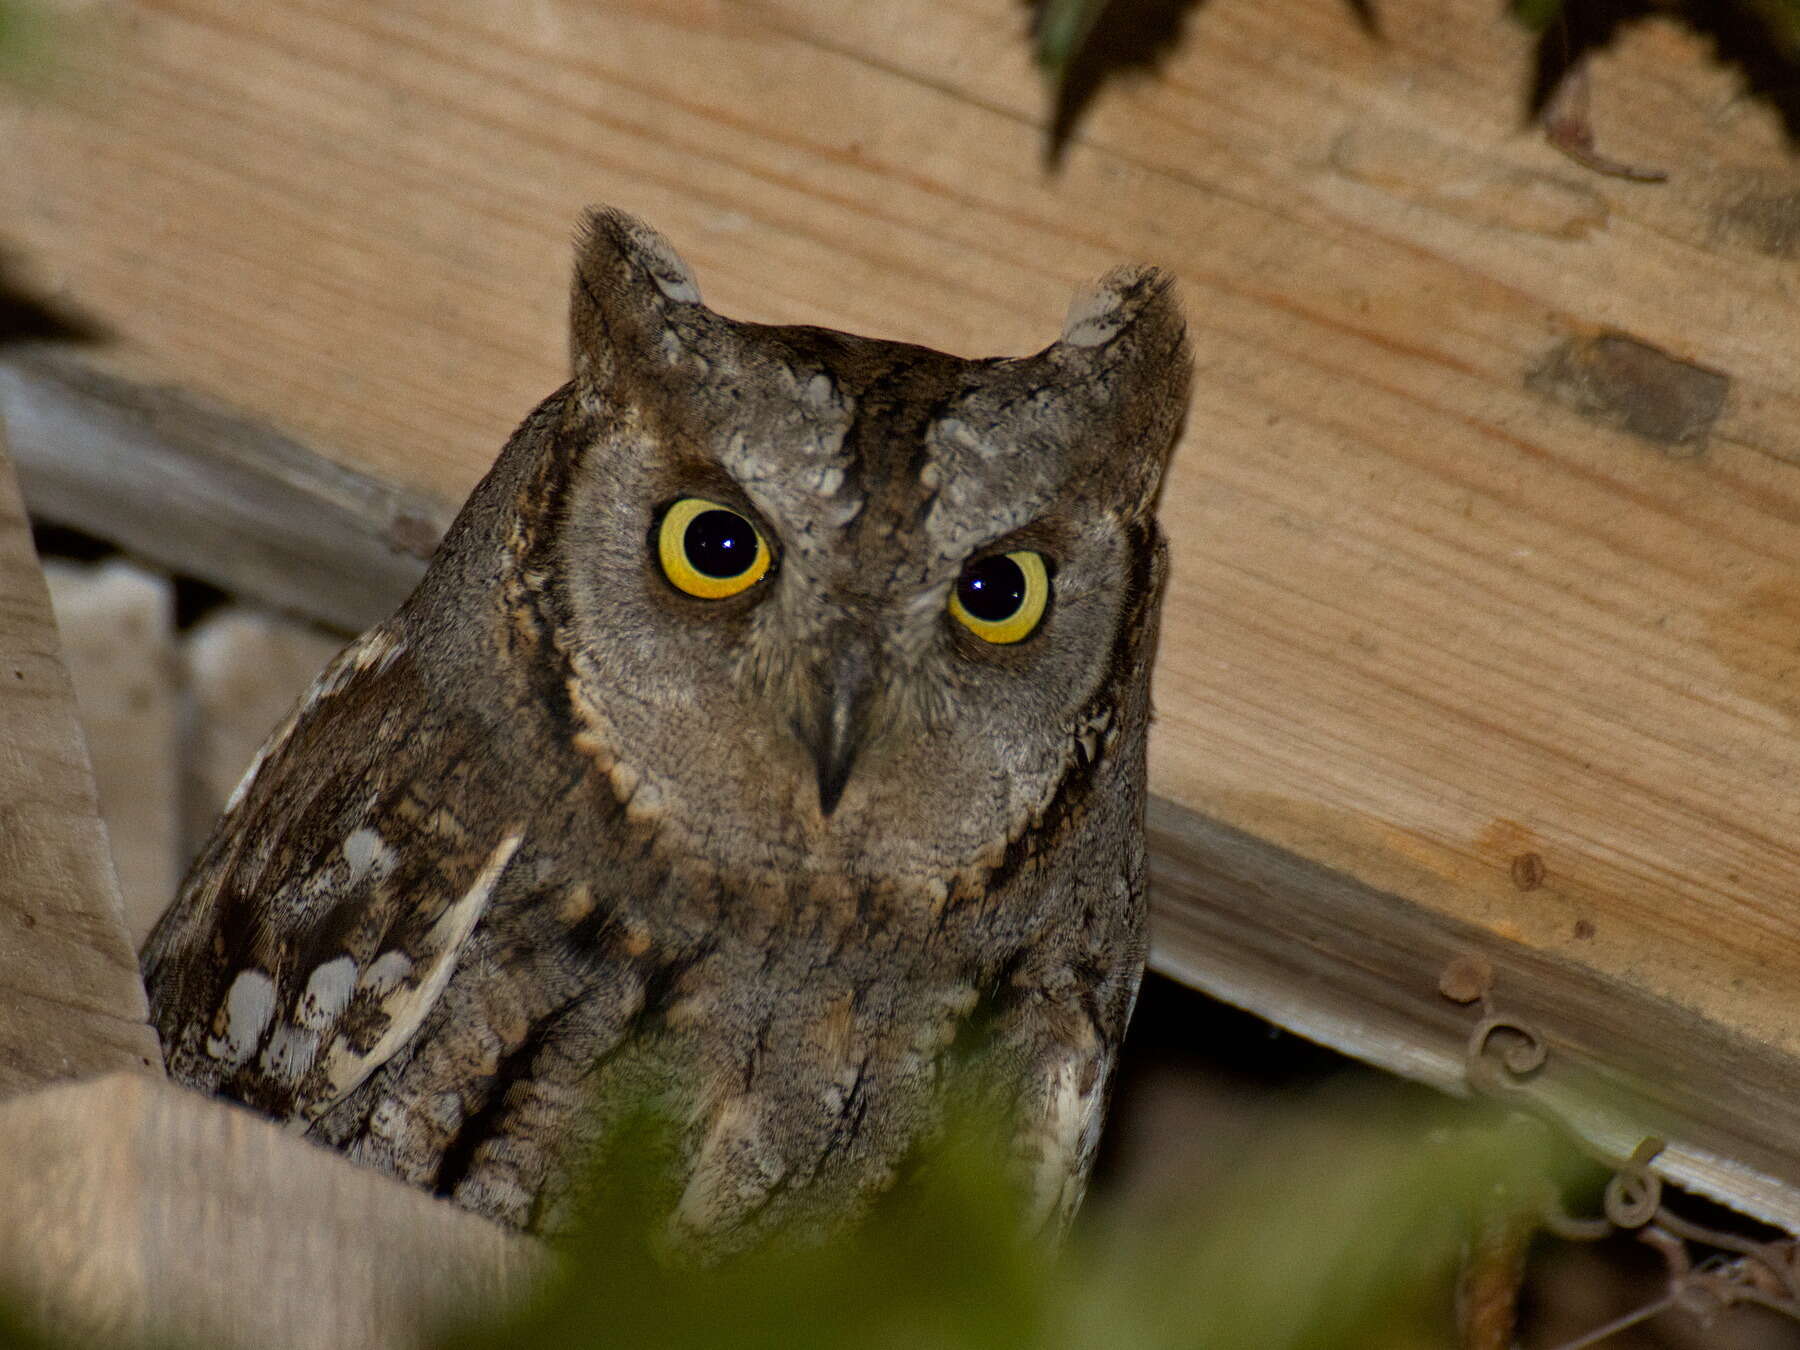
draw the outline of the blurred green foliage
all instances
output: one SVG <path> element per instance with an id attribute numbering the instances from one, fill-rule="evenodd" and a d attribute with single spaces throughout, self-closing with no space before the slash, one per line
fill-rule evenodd
<path id="1" fill-rule="evenodd" d="M 1800 0 L 1706 0 L 1703 4 L 1691 1 L 1668 6 L 1676 16 L 1705 32 L 1715 23 L 1727 23 L 1749 19 L 1760 23 L 1771 37 L 1791 54 L 1800 54 Z M 1540 32 L 1575 8 L 1582 0 L 1512 0 L 1512 12 L 1529 29 Z"/>
<path id="2" fill-rule="evenodd" d="M 1059 82 L 1098 21 L 1109 0 L 1044 0 L 1037 18 L 1035 32 L 1035 54 L 1037 62 L 1055 84 Z"/>
<path id="3" fill-rule="evenodd" d="M 708 1266 L 662 1253 L 660 1235 L 674 1195 L 666 1131 L 638 1121 L 608 1139 L 583 1223 L 535 1295 L 483 1322 L 439 1329 L 428 1340 L 433 1350 L 724 1350 L 1358 1350 L 1438 1350 L 1454 1342 L 1452 1296 L 1458 1262 L 1476 1213 L 1496 1196 L 1533 1197 L 1544 1184 L 1566 1185 L 1580 1165 L 1547 1126 L 1487 1109 L 1326 1094 L 1258 1136 L 1252 1153 L 1223 1161 L 1214 1178 L 1125 1211 L 1094 1204 L 1061 1251 L 1020 1238 L 1013 1193 L 994 1164 L 998 1132 L 965 1123 L 853 1233 L 826 1244 L 761 1250 Z M 1 1309 L 0 1350 L 51 1350 Z"/>
<path id="4" fill-rule="evenodd" d="M 1090 1212 L 1061 1252 L 1019 1238 L 1012 1195 L 993 1165 L 994 1131 L 962 1128 L 854 1234 L 822 1246 L 757 1252 L 710 1267 L 660 1255 L 658 1237 L 673 1195 L 662 1132 L 639 1124 L 613 1137 L 585 1222 L 536 1296 L 484 1323 L 444 1329 L 431 1338 L 432 1350 L 603 1350 L 1193 1350 L 1434 1350 L 1453 1343 L 1451 1298 L 1457 1263 L 1476 1209 L 1496 1194 L 1527 1195 L 1572 1176 L 1573 1161 L 1537 1123 L 1454 1106 L 1379 1108 L 1339 1094 L 1261 1136 L 1253 1155 L 1232 1159 L 1211 1183 L 1169 1193 L 1153 1212 Z M 53 1350 L 51 1346 L 0 1308 L 0 1350 Z"/>
<path id="5" fill-rule="evenodd" d="M 0 0 L 0 80 L 17 81 L 39 74 L 46 60 L 50 42 L 50 16 L 28 0 Z"/>
<path id="6" fill-rule="evenodd" d="M 1517 1194 L 1566 1168 L 1541 1126 L 1470 1125 L 1466 1108 L 1374 1112 L 1362 1103 L 1327 1099 L 1295 1125 L 1265 1134 L 1252 1157 L 1234 1159 L 1215 1182 L 1170 1200 L 1158 1215 L 1091 1215 L 1060 1254 L 1019 1239 L 1011 1202 L 982 1130 L 959 1131 L 963 1144 L 940 1153 L 852 1236 L 809 1250 L 761 1251 L 709 1268 L 653 1256 L 654 1236 L 671 1196 L 640 1148 L 613 1149 L 607 1184 L 553 1278 L 527 1306 L 495 1323 L 446 1333 L 440 1350 L 493 1350 L 514 1346 L 615 1347 L 859 1350 L 1239 1350 L 1400 1350 L 1453 1343 L 1451 1297 L 1456 1265 L 1475 1207 L 1500 1188 Z"/>

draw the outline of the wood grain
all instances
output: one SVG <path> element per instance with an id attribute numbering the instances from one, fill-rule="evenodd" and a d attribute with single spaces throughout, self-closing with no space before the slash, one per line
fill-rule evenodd
<path id="1" fill-rule="evenodd" d="M 58 1334 L 58 1344 L 117 1346 L 176 1343 L 220 1347 L 367 1350 L 424 1344 L 429 1326 L 492 1307 L 543 1266 L 536 1245 L 402 1183 L 293 1136 L 247 1111 L 142 1075 L 116 1075 L 22 1096 L 0 1104 L 0 1186 L 9 1220 L 0 1226 L 0 1283 L 21 1295 L 23 1310 Z"/>
<path id="2" fill-rule="evenodd" d="M 385 617 L 424 572 L 424 562 L 452 514 L 448 504 L 425 501 L 334 463 L 263 424 L 176 387 L 121 374 L 111 356 L 48 346 L 0 353 L 0 415 L 8 424 L 35 515 L 79 527 L 178 574 L 212 579 L 281 609 L 306 614 L 349 635 Z"/>
<path id="3" fill-rule="evenodd" d="M 1668 171 L 1661 186 L 1599 178 L 1562 158 L 1522 123 L 1530 40 L 1487 0 L 1392 0 L 1378 40 L 1320 0 L 1211 0 L 1188 11 L 1180 45 L 1159 73 L 1119 81 L 1097 101 L 1056 174 L 1042 167 L 1043 96 L 1028 65 L 1020 7 L 999 0 L 840 5 L 821 0 L 545 0 L 529 5 L 166 2 L 104 5 L 58 94 L 0 122 L 0 225 L 40 283 L 112 332 L 108 376 L 230 409 L 353 475 L 447 510 L 485 467 L 512 423 L 561 378 L 568 230 L 582 204 L 613 201 L 655 221 L 694 263 L 710 302 L 742 318 L 829 323 L 971 352 L 1031 350 L 1054 334 L 1069 288 L 1123 258 L 1155 260 L 1179 274 L 1200 351 L 1198 390 L 1164 505 L 1176 561 L 1159 672 L 1153 783 L 1178 812 L 1164 842 L 1161 960 L 1198 985 L 1232 995 L 1234 965 L 1182 928 L 1188 917 L 1291 945 L 1224 829 L 1260 848 L 1259 867 L 1308 863 L 1350 895 L 1394 897 L 1366 913 L 1384 945 L 1416 922 L 1510 956 L 1550 993 L 1603 989 L 1606 1006 L 1546 997 L 1549 1039 L 1608 1055 L 1608 1027 L 1662 1024 L 1747 1047 L 1782 1112 L 1733 1125 L 1757 1179 L 1716 1182 L 1736 1202 L 1793 1214 L 1762 1177 L 1800 1185 L 1800 1146 L 1776 1126 L 1800 1095 L 1800 865 L 1795 717 L 1800 714 L 1800 287 L 1800 172 L 1774 118 L 1691 38 L 1660 20 L 1635 26 L 1593 64 L 1594 120 L 1606 154 Z M 1350 981 L 1308 1034 L 1443 1082 L 1457 1073 L 1430 1036 L 1433 991 L 1408 989 L 1418 1028 L 1375 1034 Z M 1363 959 L 1349 930 L 1289 972 L 1295 1009 Z M 1194 887 L 1166 884 L 1182 848 L 1208 858 Z M 1270 1016 L 1290 1017 L 1278 984 L 1254 996 Z"/>
<path id="4" fill-rule="evenodd" d="M 123 920 L 118 886 L 96 802 L 94 782 L 66 671 L 61 663 L 49 598 L 14 481 L 0 424 L 0 1099 L 50 1081 L 127 1069 L 161 1073 L 161 1057 Z"/>

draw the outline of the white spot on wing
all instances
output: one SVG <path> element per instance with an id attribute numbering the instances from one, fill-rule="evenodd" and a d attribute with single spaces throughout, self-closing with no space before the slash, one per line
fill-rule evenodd
<path id="1" fill-rule="evenodd" d="M 992 439 L 981 436 L 963 419 L 955 417 L 945 417 L 938 420 L 929 430 L 928 436 L 940 444 L 987 459 L 993 458 L 998 448 Z"/>
<path id="2" fill-rule="evenodd" d="M 1051 1087 L 1046 1116 L 1039 1142 L 1042 1153 L 1032 1179 L 1029 1216 L 1035 1226 L 1048 1222 L 1060 1211 L 1063 1188 L 1075 1156 L 1081 1130 L 1077 1065 L 1070 1060 L 1058 1065 Z"/>
<path id="3" fill-rule="evenodd" d="M 302 1077 L 311 1066 L 318 1047 L 319 1035 L 317 1031 L 304 1029 L 288 1022 L 277 1026 L 259 1060 L 259 1066 L 272 1077 L 291 1083 Z"/>
<path id="4" fill-rule="evenodd" d="M 693 1172 L 671 1219 L 678 1232 L 707 1233 L 717 1230 L 761 1207 L 787 1170 L 779 1150 L 770 1147 L 765 1136 L 764 1103 L 756 1094 L 746 1094 L 727 1101 L 721 1106 L 695 1161 Z"/>
<path id="5" fill-rule="evenodd" d="M 235 786 L 228 799 L 225 808 L 227 814 L 235 810 L 241 803 L 255 777 L 260 770 L 269 752 L 285 739 L 287 732 L 291 731 L 291 725 L 285 723 L 280 732 L 259 748 L 249 765 Z"/>
<path id="6" fill-rule="evenodd" d="M 1032 1157 L 1028 1223 L 1033 1229 L 1067 1220 L 1078 1202 L 1099 1134 L 1104 1084 L 1108 1073 L 1104 1051 L 1095 1059 L 1078 1055 L 1062 1060 L 1050 1073 L 1044 1100 L 1044 1116 L 1023 1141 L 1027 1155 Z"/>
<path id="7" fill-rule="evenodd" d="M 378 674 L 386 670 L 405 650 L 406 644 L 387 629 L 378 627 L 371 630 L 348 649 L 355 672 L 368 671 Z"/>
<path id="8" fill-rule="evenodd" d="M 658 271 L 652 274 L 658 287 L 666 297 L 679 303 L 698 304 L 701 300 L 700 293 L 690 274 L 685 274 L 685 266 L 682 275 L 675 275 L 668 272 Z"/>
<path id="9" fill-rule="evenodd" d="M 247 1061 L 260 1041 L 273 1015 L 275 987 L 271 976 L 259 970 L 244 970 L 236 976 L 226 996 L 226 1019 L 223 1035 L 210 1037 L 207 1043 L 207 1054 L 235 1067 Z"/>
<path id="10" fill-rule="evenodd" d="M 348 955 L 342 955 L 324 963 L 314 970 L 300 1001 L 295 1020 L 298 1026 L 315 1032 L 324 1030 L 341 1014 L 355 985 L 357 972 L 354 960 Z"/>
<path id="11" fill-rule="evenodd" d="M 389 1019 L 386 1028 L 368 1052 L 360 1052 L 342 1039 L 335 1043 L 324 1064 L 327 1092 L 306 1106 L 307 1115 L 315 1118 L 352 1092 L 414 1034 L 441 995 L 455 969 L 460 948 L 486 908 L 496 884 L 522 839 L 521 832 L 513 831 L 498 844 L 465 894 L 444 909 L 421 944 L 426 966 L 417 986 L 398 985 L 380 1007 Z"/>
<path id="12" fill-rule="evenodd" d="M 404 951 L 390 950 L 381 954 L 363 973 L 358 982 L 358 989 L 382 996 L 389 992 L 410 976 L 413 969 L 413 963 Z"/>
<path id="13" fill-rule="evenodd" d="M 378 867 L 383 876 L 391 866 L 394 855 L 374 830 L 364 827 L 354 831 L 344 840 L 341 849 L 350 870 L 348 881 L 353 885 L 360 882 Z"/>
<path id="14" fill-rule="evenodd" d="M 1101 283 L 1076 292 L 1066 316 L 1061 340 L 1068 345 L 1078 347 L 1093 347 L 1105 344 L 1119 333 L 1124 325 L 1120 309 L 1120 294 L 1113 286 Z"/>
<path id="15" fill-rule="evenodd" d="M 807 381 L 802 391 L 801 397 L 806 404 L 815 409 L 830 409 L 836 401 L 836 387 L 831 378 L 823 372 L 815 372 Z"/>

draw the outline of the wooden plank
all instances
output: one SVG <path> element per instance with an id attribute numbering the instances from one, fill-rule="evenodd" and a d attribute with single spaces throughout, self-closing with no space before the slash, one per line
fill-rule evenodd
<path id="1" fill-rule="evenodd" d="M 122 917 L 119 893 L 69 681 L 61 662 L 48 595 L 14 481 L 0 424 L 0 1098 L 49 1081 L 126 1069 L 161 1073 L 161 1057 Z"/>
<path id="2" fill-rule="evenodd" d="M 136 951 L 173 896 L 186 860 L 179 843 L 179 721 L 173 593 L 168 578 L 117 558 L 91 565 L 52 560 L 45 569 L 61 643 L 95 777 L 99 805 L 118 881 L 129 944 Z"/>
<path id="3" fill-rule="evenodd" d="M 20 347 L 0 357 L 0 417 L 9 425 L 34 515 L 105 537 L 174 572 L 215 580 L 264 602 L 354 632 L 382 619 L 417 580 L 450 515 L 450 506 L 426 502 L 329 461 L 263 424 L 157 380 L 121 374 L 112 360 L 51 347 Z"/>
<path id="4" fill-rule="evenodd" d="M 493 1307 L 542 1267 L 536 1245 L 439 1199 L 300 1139 L 250 1112 L 142 1075 L 115 1075 L 0 1102 L 0 1191 L 8 1221 L 0 1225 L 0 1283 L 23 1299 L 23 1312 L 75 1345 L 132 1346 L 154 1343 L 313 1350 L 393 1348 L 424 1344 L 427 1323 Z"/>
<path id="5" fill-rule="evenodd" d="M 1800 465 L 1800 296 L 1792 278 L 1800 178 L 1775 116 L 1670 23 L 1633 25 L 1593 66 L 1596 126 L 1608 154 L 1670 172 L 1656 187 L 1587 174 L 1520 127 L 1530 40 L 1485 0 L 1393 0 L 1378 42 L 1316 0 L 1217 0 L 1193 10 L 1165 69 L 1104 93 L 1055 175 L 1041 167 L 1041 101 L 1012 6 L 924 0 L 874 7 L 794 0 L 456 6 L 433 0 L 258 5 L 125 2 L 111 58 L 72 52 L 87 81 L 0 126 L 0 214 L 43 283 L 117 336 L 105 370 L 127 390 L 180 381 L 180 399 L 225 408 L 352 475 L 448 510 L 486 465 L 512 422 L 561 378 L 567 230 L 581 204 L 606 199 L 642 212 L 673 237 L 719 308 L 752 319 L 817 321 L 975 352 L 1027 350 L 1053 334 L 1070 285 L 1125 257 L 1160 261 L 1180 274 L 1201 356 L 1196 398 L 1165 500 L 1176 563 L 1158 679 L 1154 786 L 1179 812 L 1163 836 L 1162 960 L 1201 985 L 1229 992 L 1234 961 L 1171 925 L 1228 916 L 1268 943 L 1285 934 L 1213 827 L 1254 842 L 1277 876 L 1291 859 L 1319 868 L 1313 893 L 1394 897 L 1371 912 L 1387 931 L 1476 934 L 1554 994 L 1540 1009 L 1550 1041 L 1607 1057 L 1607 1027 L 1666 1024 L 1757 1051 L 1772 1094 L 1800 1098 L 1800 955 L 1797 763 Z M 1305 1017 L 1311 1034 L 1389 1063 L 1404 1020 L 1378 1033 L 1342 999 Z M 1774 1111 L 1741 1124 L 1750 1172 L 1800 1184 L 1794 1134 Z M 1354 946 L 1253 998 L 1277 1018 L 1356 965 Z M 1767 1213 L 1790 1206 L 1754 1176 L 1715 1189 Z M 1442 1081 L 1456 1072 L 1429 1036 L 1407 1066 Z M 1167 881 L 1189 855 L 1209 860 L 1192 887 Z M 55 381 L 37 372 L 10 384 L 14 401 Z"/>
<path id="6" fill-rule="evenodd" d="M 1664 1000 L 1648 999 L 1631 981 L 1517 942 L 1362 882 L 1158 798 L 1151 810 L 1152 870 L 1157 909 L 1154 964 L 1166 974 L 1400 1075 L 1464 1096 L 1474 1080 L 1472 1036 L 1488 1017 L 1506 1023 L 1481 1053 L 1493 1073 L 1485 1090 L 1560 1119 L 1602 1156 L 1621 1161 L 1647 1136 L 1665 1141 L 1656 1170 L 1692 1191 L 1728 1199 L 1765 1221 L 1800 1232 L 1800 1190 L 1794 1186 L 1793 1140 L 1800 1137 L 1793 1062 L 1781 1049 Z M 1517 1077 L 1502 1070 L 1501 1056 L 1530 1039 L 1545 1053 L 1541 1066 Z M 1458 1002 L 1443 991 L 1478 974 L 1483 995 Z"/>

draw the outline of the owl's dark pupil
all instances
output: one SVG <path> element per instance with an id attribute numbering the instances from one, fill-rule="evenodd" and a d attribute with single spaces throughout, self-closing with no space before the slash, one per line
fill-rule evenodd
<path id="1" fill-rule="evenodd" d="M 957 596 L 964 610 L 976 619 L 985 622 L 1002 622 L 1018 612 L 1026 598 L 1027 582 L 1024 572 L 1014 560 L 1003 554 L 996 554 L 976 561 L 965 568 L 957 584 Z"/>
<path id="2" fill-rule="evenodd" d="M 745 518 L 732 511 L 721 509 L 712 509 L 700 513 L 688 524 L 682 541 L 688 562 L 699 572 L 711 578 L 727 579 L 739 576 L 751 568 L 757 557 L 757 537 L 753 528 Z"/>

